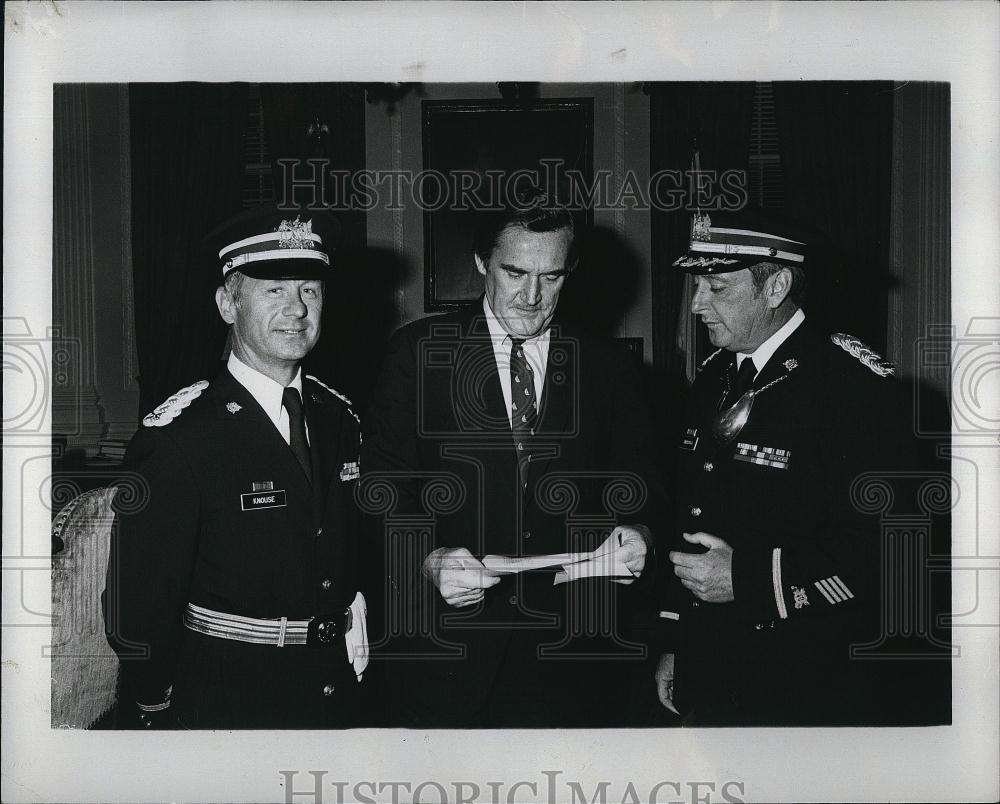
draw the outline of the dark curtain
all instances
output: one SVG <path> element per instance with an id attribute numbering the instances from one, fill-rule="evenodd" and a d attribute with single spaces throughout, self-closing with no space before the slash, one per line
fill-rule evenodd
<path id="1" fill-rule="evenodd" d="M 651 102 L 651 174 L 664 169 L 683 172 L 691 169 L 693 152 L 696 147 L 700 153 L 700 170 L 705 171 L 748 170 L 749 149 L 754 88 L 754 82 L 673 82 L 647 84 Z M 683 297 L 684 274 L 670 265 L 674 260 L 686 251 L 694 206 L 687 197 L 682 208 L 672 211 L 653 210 L 651 217 L 652 242 L 653 342 L 654 364 L 676 378 L 683 375 L 683 355 L 676 350 L 677 327 L 680 311 L 690 300 Z"/>
<path id="2" fill-rule="evenodd" d="M 242 133 L 245 122 L 245 88 L 235 84 L 131 84 L 130 88 L 132 188 L 132 234 L 136 339 L 139 366 L 140 418 L 180 388 L 201 379 L 211 379 L 217 373 L 225 341 L 225 328 L 214 305 L 214 291 L 218 284 L 218 267 L 213 257 L 204 252 L 201 241 L 205 234 L 241 207 Z"/>
<path id="3" fill-rule="evenodd" d="M 808 313 L 828 328 L 850 332 L 885 354 L 888 292 L 890 277 L 890 219 L 891 209 L 893 82 L 777 82 L 773 85 L 787 208 L 816 232 L 817 247 L 810 252 Z"/>
<path id="4" fill-rule="evenodd" d="M 338 197 L 334 182 L 321 178 L 330 171 L 345 171 L 353 175 L 365 168 L 365 86 L 354 83 L 318 83 L 314 84 L 260 84 L 260 91 L 266 138 L 274 167 L 275 189 L 278 200 L 287 197 L 304 206 L 318 205 L 332 208 L 341 228 L 341 236 L 332 255 L 332 277 L 327 281 L 320 342 L 306 360 L 304 369 L 351 397 L 360 410 L 374 384 L 384 345 L 396 322 L 393 294 L 399 276 L 394 262 L 383 253 L 367 249 L 366 213 L 357 208 L 358 196 L 348 188 L 348 199 Z M 292 173 L 278 164 L 279 159 L 296 161 Z M 318 159 L 316 172 L 305 162 Z M 310 187 L 309 178 L 315 175 L 318 181 Z M 294 179 L 294 187 L 289 186 L 285 179 Z"/>

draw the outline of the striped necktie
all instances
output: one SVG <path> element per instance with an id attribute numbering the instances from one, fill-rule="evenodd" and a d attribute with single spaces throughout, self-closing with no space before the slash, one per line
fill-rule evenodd
<path id="1" fill-rule="evenodd" d="M 533 372 L 525 357 L 523 346 L 525 339 L 511 338 L 510 376 L 511 382 L 511 424 L 517 455 L 520 481 L 522 490 L 526 488 L 528 470 L 531 459 L 531 448 L 537 422 L 538 411 Z"/>

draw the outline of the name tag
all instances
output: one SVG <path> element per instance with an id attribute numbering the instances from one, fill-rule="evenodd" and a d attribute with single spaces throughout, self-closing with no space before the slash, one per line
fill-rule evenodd
<path id="1" fill-rule="evenodd" d="M 248 511 L 269 508 L 286 507 L 286 494 L 285 490 L 277 490 L 273 491 L 248 493 L 241 495 L 241 506 L 243 511 Z"/>

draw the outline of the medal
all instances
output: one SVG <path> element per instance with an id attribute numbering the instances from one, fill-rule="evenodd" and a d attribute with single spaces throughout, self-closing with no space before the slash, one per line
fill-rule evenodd
<path id="1" fill-rule="evenodd" d="M 785 362 L 786 373 L 773 380 L 759 389 L 751 389 L 747 391 L 729 408 L 720 412 L 713 420 L 711 426 L 712 435 L 720 445 L 727 443 L 740 433 L 749 419 L 756 396 L 787 378 L 798 365 L 797 361 L 790 360 Z"/>

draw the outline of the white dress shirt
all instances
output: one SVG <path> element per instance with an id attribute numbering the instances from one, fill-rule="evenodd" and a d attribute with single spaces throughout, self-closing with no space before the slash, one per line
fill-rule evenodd
<path id="1" fill-rule="evenodd" d="M 508 419 L 512 423 L 512 393 L 510 371 L 510 363 L 512 344 L 509 334 L 505 331 L 493 312 L 486 297 L 484 297 L 483 307 L 492 343 Z M 530 339 L 526 339 L 522 347 L 526 359 L 533 375 L 536 399 L 540 411 L 550 340 L 550 330 L 546 329 L 542 334 Z"/>
<path id="2" fill-rule="evenodd" d="M 779 347 L 801 324 L 805 319 L 805 313 L 799 308 L 788 321 L 778 330 L 774 333 L 751 354 L 737 353 L 737 369 L 741 368 L 743 359 L 751 358 L 757 373 L 761 371 Z"/>
<path id="3" fill-rule="evenodd" d="M 227 365 L 228 369 L 233 376 L 254 398 L 258 402 L 283 438 L 286 443 L 290 443 L 290 426 L 288 413 L 282 403 L 283 386 L 240 360 L 231 351 Z M 289 386 L 294 387 L 302 397 L 302 373 L 300 367 Z M 308 441 L 308 425 L 306 425 L 306 435 Z"/>

